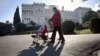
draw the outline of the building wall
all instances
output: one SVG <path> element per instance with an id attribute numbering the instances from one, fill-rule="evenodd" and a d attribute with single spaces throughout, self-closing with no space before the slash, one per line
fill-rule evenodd
<path id="1" fill-rule="evenodd" d="M 62 22 L 66 20 L 71 20 L 69 21 L 77 22 L 77 20 L 76 15 L 74 11 L 61 11 L 62 21 Z"/>
<path id="2" fill-rule="evenodd" d="M 79 7 L 73 11 L 75 12 L 79 23 L 82 24 L 82 18 L 85 14 L 87 11 L 92 10 L 90 8 L 80 7 Z"/>
<path id="3" fill-rule="evenodd" d="M 45 10 L 44 12 L 45 8 L 45 4 L 35 4 L 31 5 L 23 4 L 22 7 L 22 22 L 26 24 L 30 22 L 31 21 L 32 21 L 40 25 L 41 23 L 42 25 L 45 20 L 44 17 L 45 19 Z"/>
<path id="4" fill-rule="evenodd" d="M 35 3 L 33 4 L 22 4 L 22 22 L 26 24 L 30 22 L 31 21 L 32 21 L 40 25 L 44 24 L 45 23 L 45 19 L 50 19 L 51 18 L 53 14 L 53 11 L 50 5 L 50 8 L 47 9 L 46 7 L 45 9 L 46 5 L 41 3 L 42 4 Z M 73 11 L 65 11 L 63 7 L 63 10 L 60 10 L 61 16 L 61 18 L 62 22 L 66 20 L 70 20 L 74 22 L 80 22 L 78 23 L 82 24 L 82 17 L 86 12 L 90 10 L 90 8 L 86 8 L 80 7 L 78 8 Z M 52 6 L 53 8 L 53 5 Z"/>

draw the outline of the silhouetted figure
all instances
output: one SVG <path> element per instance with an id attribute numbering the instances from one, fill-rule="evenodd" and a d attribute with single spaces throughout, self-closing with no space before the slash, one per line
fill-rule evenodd
<path id="1" fill-rule="evenodd" d="M 55 41 L 56 31 L 58 31 L 60 38 L 58 39 L 63 41 L 62 42 L 63 44 L 65 40 L 62 33 L 61 26 L 61 15 L 59 11 L 56 7 L 53 8 L 54 14 L 50 20 L 48 20 L 53 22 L 53 25 L 54 27 L 53 32 L 51 38 L 51 43 L 54 43 Z"/>

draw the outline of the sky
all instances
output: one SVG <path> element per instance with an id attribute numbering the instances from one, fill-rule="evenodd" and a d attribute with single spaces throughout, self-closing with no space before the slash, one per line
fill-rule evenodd
<path id="1" fill-rule="evenodd" d="M 72 11 L 78 7 L 81 7 L 79 6 L 83 7 L 87 7 L 91 8 L 95 11 L 99 9 L 100 9 L 100 6 L 98 9 L 98 5 L 100 5 L 100 0 L 88 0 L 84 2 L 81 1 L 83 0 L 73 0 L 73 2 L 70 1 L 72 0 L 0 0 L 0 22 L 10 21 L 12 24 L 14 15 L 17 5 L 18 7 L 19 5 L 20 13 L 21 16 L 21 10 L 22 6 L 21 8 L 22 3 L 26 4 L 24 3 L 29 4 L 33 4 L 34 2 L 37 3 L 45 3 L 47 5 L 55 5 L 59 7 L 59 9 L 61 9 L 63 5 L 64 7 L 64 9 L 67 10 Z"/>

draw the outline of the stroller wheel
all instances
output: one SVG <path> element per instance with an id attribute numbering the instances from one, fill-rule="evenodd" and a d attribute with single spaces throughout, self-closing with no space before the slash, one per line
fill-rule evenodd
<path id="1" fill-rule="evenodd" d="M 35 35 L 31 35 L 32 38 L 35 38 Z"/>
<path id="2" fill-rule="evenodd" d="M 44 40 L 43 44 L 46 44 L 46 40 Z"/>

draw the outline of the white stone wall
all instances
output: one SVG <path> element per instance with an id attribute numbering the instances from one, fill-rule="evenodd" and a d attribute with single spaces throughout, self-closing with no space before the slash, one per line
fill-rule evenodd
<path id="1" fill-rule="evenodd" d="M 45 8 L 45 4 L 35 4 L 31 5 L 23 4 L 22 7 L 22 22 L 26 24 L 30 22 L 31 21 L 32 21 L 40 25 L 41 23 L 42 25 L 45 21 L 44 17 L 45 19 L 45 10 L 44 12 Z"/>
<path id="2" fill-rule="evenodd" d="M 42 4 L 35 3 L 33 4 L 22 4 L 22 22 L 26 24 L 27 24 L 31 21 L 33 21 L 38 24 L 41 25 L 45 23 L 45 19 L 50 19 L 53 15 L 53 11 L 51 7 L 51 6 L 50 4 L 50 8 L 46 8 L 45 9 L 46 5 L 41 3 Z M 73 11 L 63 11 L 65 10 L 60 11 L 61 15 L 62 22 L 66 20 L 70 20 L 74 22 L 80 22 L 78 23 L 82 24 L 82 17 L 89 9 L 90 11 L 90 8 L 86 8 L 80 7 L 78 8 Z M 52 6 L 53 6 L 53 5 L 52 4 Z"/>
<path id="3" fill-rule="evenodd" d="M 90 8 L 80 7 L 74 10 L 75 14 L 76 12 L 77 18 L 79 23 L 82 24 L 82 18 L 85 14 L 87 11 L 92 10 Z"/>
<path id="4" fill-rule="evenodd" d="M 61 14 L 62 22 L 66 20 L 71 20 L 69 21 L 77 22 L 77 20 L 76 15 L 74 11 L 61 11 Z"/>

